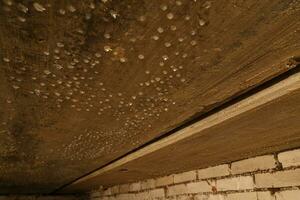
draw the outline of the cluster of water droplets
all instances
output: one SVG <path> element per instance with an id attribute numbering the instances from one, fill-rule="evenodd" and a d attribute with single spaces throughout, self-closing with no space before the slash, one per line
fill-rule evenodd
<path id="1" fill-rule="evenodd" d="M 176 110 L 177 99 L 173 97 L 182 88 L 187 87 L 192 77 L 189 68 L 199 45 L 199 35 L 208 25 L 208 19 L 205 14 L 191 15 L 187 12 L 182 12 L 189 4 L 200 4 L 201 9 L 208 10 L 212 7 L 212 1 L 195 2 L 179 0 L 167 2 L 146 3 L 146 12 L 138 12 L 124 28 L 123 22 L 127 20 L 126 12 L 114 4 L 112 0 L 93 1 L 82 7 L 80 3 L 56 5 L 39 2 L 16 2 L 12 0 L 2 0 L 3 11 L 9 22 L 5 25 L 14 32 L 20 32 L 18 38 L 27 37 L 32 28 L 34 33 L 33 44 L 25 43 L 23 48 L 15 52 L 12 48 L 2 53 L 2 64 L 7 75 L 12 91 L 15 95 L 22 94 L 48 111 L 59 113 L 71 112 L 74 117 L 78 116 L 86 120 L 91 120 L 96 123 L 107 123 L 91 130 L 88 128 L 84 131 L 71 136 L 56 149 L 46 149 L 58 159 L 68 159 L 72 161 L 95 159 L 105 154 L 117 154 L 122 147 L 137 147 L 145 142 L 143 136 L 156 127 L 155 123 L 165 118 L 171 110 Z M 123 81 L 127 76 L 131 78 L 127 86 L 118 85 L 107 76 Z M 63 27 L 64 20 L 66 28 L 61 33 L 51 26 L 56 23 Z M 8 98 L 6 104 L 15 104 L 16 99 Z M 188 29 L 180 29 L 186 22 L 191 24 Z M 111 27 L 104 30 L 100 27 L 105 25 Z M 47 164 L 44 159 L 41 155 L 38 159 Z M 160 20 L 153 24 L 153 19 L 162 18 Z M 38 32 L 47 28 L 47 33 Z M 86 27 L 89 23 L 97 27 Z M 130 9 L 130 5 L 121 7 Z M 96 19 L 99 26 L 93 24 Z M 75 23 L 69 25 L 68 20 Z M 30 25 L 37 24 L 37 28 Z M 131 140 L 131 144 L 126 143 Z"/>

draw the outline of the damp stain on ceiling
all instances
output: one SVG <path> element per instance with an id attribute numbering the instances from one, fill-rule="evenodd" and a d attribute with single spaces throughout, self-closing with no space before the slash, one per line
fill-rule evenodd
<path id="1" fill-rule="evenodd" d="M 139 0 L 42 0 L 38 1 L 12 0 L 0 0 L 0 193 L 49 193 L 66 184 L 96 169 L 160 136 L 248 90 L 292 68 L 286 61 L 300 55 L 300 21 L 300 0 L 264 0 L 260 1 L 248 0 L 155 0 L 151 1 Z"/>

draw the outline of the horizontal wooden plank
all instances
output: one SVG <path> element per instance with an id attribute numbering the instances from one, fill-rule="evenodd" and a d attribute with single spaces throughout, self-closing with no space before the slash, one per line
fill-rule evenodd
<path id="1" fill-rule="evenodd" d="M 300 106 L 300 74 L 299 72 L 249 97 L 199 121 L 171 135 L 145 147 L 121 159 L 78 180 L 69 186 L 65 188 L 66 191 L 74 189 L 88 189 L 102 185 L 107 185 L 126 182 L 134 180 L 150 178 L 159 175 L 165 175 L 171 172 L 175 172 L 188 170 L 220 164 L 223 162 L 236 160 L 255 155 L 272 151 L 292 148 L 296 146 L 300 146 L 300 126 L 299 122 Z M 124 172 L 120 169 L 125 169 L 129 171 Z"/>

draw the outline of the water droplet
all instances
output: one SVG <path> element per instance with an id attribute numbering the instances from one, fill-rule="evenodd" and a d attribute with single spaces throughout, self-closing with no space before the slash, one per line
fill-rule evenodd
<path id="1" fill-rule="evenodd" d="M 104 36 L 106 39 L 110 39 L 111 37 L 112 36 L 108 33 L 105 33 Z"/>
<path id="2" fill-rule="evenodd" d="M 128 60 L 124 57 L 121 57 L 120 60 L 121 63 L 124 63 Z"/>
<path id="3" fill-rule="evenodd" d="M 15 90 L 21 88 L 19 86 L 15 85 L 12 86 Z"/>
<path id="4" fill-rule="evenodd" d="M 179 43 L 180 42 L 183 42 L 184 40 L 184 38 L 178 38 Z"/>
<path id="5" fill-rule="evenodd" d="M 169 57 L 167 55 L 163 55 L 162 58 L 164 61 L 168 60 Z"/>
<path id="6" fill-rule="evenodd" d="M 59 9 L 59 13 L 62 15 L 63 15 L 67 12 L 63 9 Z"/>
<path id="7" fill-rule="evenodd" d="M 139 59 L 143 60 L 144 59 L 144 55 L 140 54 L 138 56 Z"/>
<path id="8" fill-rule="evenodd" d="M 76 10 L 76 9 L 73 5 L 69 5 L 68 8 L 69 11 L 71 12 L 75 12 Z"/>
<path id="9" fill-rule="evenodd" d="M 167 19 L 172 20 L 174 18 L 174 14 L 173 13 L 169 13 L 166 15 Z"/>
<path id="10" fill-rule="evenodd" d="M 174 25 L 171 25 L 170 28 L 172 31 L 176 31 L 177 29 L 178 28 Z"/>
<path id="11" fill-rule="evenodd" d="M 44 72 L 47 76 L 48 75 L 52 73 L 48 70 L 44 70 Z"/>
<path id="12" fill-rule="evenodd" d="M 153 36 L 152 37 L 153 40 L 158 40 L 159 38 L 159 36 L 155 35 Z"/>
<path id="13" fill-rule="evenodd" d="M 118 15 L 117 11 L 113 10 L 110 10 L 110 14 L 115 20 L 118 16 Z"/>
<path id="14" fill-rule="evenodd" d="M 36 11 L 40 12 L 44 12 L 46 10 L 44 6 L 36 2 L 34 2 L 33 4 L 33 8 L 34 7 Z"/>
<path id="15" fill-rule="evenodd" d="M 146 18 L 145 16 L 141 16 L 137 19 L 141 22 L 143 22 L 147 19 Z"/>
<path id="16" fill-rule="evenodd" d="M 158 33 L 163 33 L 164 31 L 165 30 L 161 27 L 160 27 L 157 29 Z"/>
<path id="17" fill-rule="evenodd" d="M 168 6 L 164 4 L 163 4 L 161 5 L 160 6 L 161 10 L 166 11 L 168 8 Z"/>
<path id="18" fill-rule="evenodd" d="M 206 23 L 207 22 L 203 19 L 199 19 L 199 24 L 200 26 L 204 26 Z"/>
<path id="19" fill-rule="evenodd" d="M 113 50 L 112 49 L 110 46 L 106 45 L 105 47 L 104 45 L 104 50 L 105 52 L 109 52 Z"/>
<path id="20" fill-rule="evenodd" d="M 211 1 L 206 1 L 203 5 L 204 8 L 209 9 L 211 7 L 212 3 Z"/>
<path id="21" fill-rule="evenodd" d="M 177 7 L 178 6 L 181 6 L 182 4 L 182 2 L 178 0 L 176 2 Z"/>
<path id="22" fill-rule="evenodd" d="M 166 48 L 171 47 L 171 43 L 170 42 L 166 42 L 164 45 L 166 46 L 164 47 L 168 47 Z"/>
<path id="23" fill-rule="evenodd" d="M 25 6 L 23 4 L 19 3 L 18 5 L 18 9 L 23 12 L 26 13 L 27 13 L 29 9 Z"/>
<path id="24" fill-rule="evenodd" d="M 3 0 L 3 1 L 6 5 L 10 6 L 14 3 L 10 0 Z"/>
<path id="25" fill-rule="evenodd" d="M 188 21 L 190 20 L 190 16 L 186 15 L 188 16 L 185 16 L 185 20 Z"/>
<path id="26" fill-rule="evenodd" d="M 194 46 L 198 43 L 194 40 L 193 40 L 189 43 L 193 46 Z"/>
<path id="27" fill-rule="evenodd" d="M 58 42 L 57 45 L 57 47 L 62 48 L 64 47 L 64 44 L 60 42 Z"/>
<path id="28" fill-rule="evenodd" d="M 3 57 L 3 61 L 7 63 L 10 62 L 10 59 L 5 57 L 4 59 Z"/>

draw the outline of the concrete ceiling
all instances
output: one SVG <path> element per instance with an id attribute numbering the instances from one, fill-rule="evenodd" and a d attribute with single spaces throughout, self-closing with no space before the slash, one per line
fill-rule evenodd
<path id="1" fill-rule="evenodd" d="M 74 1 L 60 0 L 26 1 L 0 0 L 0 177 L 0 193 L 49 193 L 100 167 L 220 105 L 240 94 L 294 67 L 290 62 L 293 57 L 300 55 L 300 0 L 294 0 L 220 0 L 216 1 L 186 0 L 152 1 L 130 0 Z"/>

